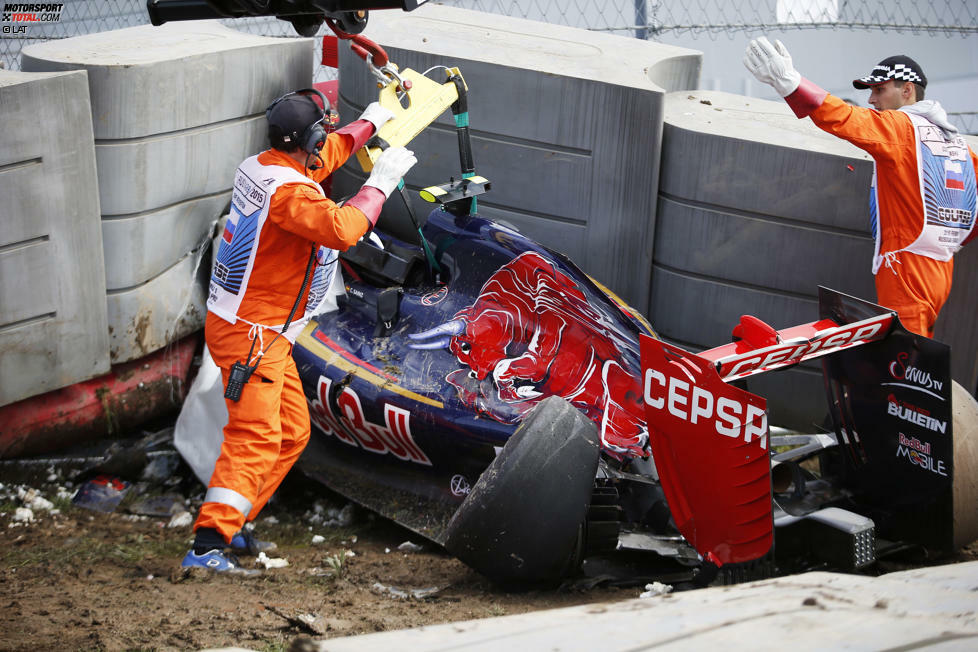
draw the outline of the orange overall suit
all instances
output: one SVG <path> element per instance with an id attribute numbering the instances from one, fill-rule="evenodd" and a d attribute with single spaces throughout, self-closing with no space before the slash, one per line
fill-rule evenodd
<path id="1" fill-rule="evenodd" d="M 366 186 L 342 208 L 325 197 L 318 183 L 346 161 L 374 131 L 372 123 L 360 120 L 328 136 L 320 154 L 322 166 L 315 170 L 306 169 L 287 154 L 273 148 L 243 162 L 236 175 L 232 211 L 212 276 L 205 330 L 206 341 L 215 363 L 220 367 L 226 387 L 232 363 L 259 364 L 244 387 L 239 401 L 226 400 L 229 417 L 220 454 L 193 530 L 209 528 L 217 531 L 227 543 L 247 520 L 254 520 L 304 449 L 310 435 L 310 422 L 306 401 L 291 353 L 292 340 L 310 315 L 305 304 L 322 299 L 326 290 L 313 284 L 298 301 L 297 316 L 285 337 L 278 337 L 300 293 L 310 255 L 318 245 L 316 272 L 333 275 L 337 250 L 344 250 L 356 243 L 375 222 L 386 195 L 378 189 Z"/>
<path id="2" fill-rule="evenodd" d="M 851 143 L 870 154 L 875 162 L 875 182 L 871 199 L 876 247 L 873 266 L 878 303 L 898 311 L 901 322 L 909 330 L 932 338 L 937 315 L 951 291 L 954 246 L 936 247 L 923 244 L 926 228 L 946 225 L 958 217 L 936 220 L 938 208 L 924 205 L 923 149 L 929 128 L 935 147 L 948 147 L 937 126 L 900 110 L 879 111 L 852 106 L 804 80 L 798 90 L 785 98 L 799 117 L 809 116 L 818 127 Z M 959 218 L 973 227 L 974 213 L 974 185 L 961 174 L 977 176 L 978 156 L 960 140 L 957 144 L 962 150 L 958 158 L 971 160 L 951 161 L 955 171 L 948 173 L 945 188 L 933 192 L 971 192 L 971 216 Z M 978 231 L 973 228 L 960 245 L 972 239 Z M 944 238 L 935 234 L 930 237 L 940 240 Z"/>

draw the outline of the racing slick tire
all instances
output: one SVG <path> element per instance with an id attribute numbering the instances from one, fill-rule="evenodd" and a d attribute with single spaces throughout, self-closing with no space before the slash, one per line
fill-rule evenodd
<path id="1" fill-rule="evenodd" d="M 953 543 L 957 550 L 978 539 L 978 401 L 956 382 L 952 382 L 953 442 Z"/>
<path id="2" fill-rule="evenodd" d="M 569 574 L 580 562 L 579 534 L 589 506 L 599 457 L 599 437 L 596 425 L 561 397 L 548 397 L 533 409 L 482 475 L 448 524 L 444 545 L 449 552 L 491 580 L 511 587 L 554 582 Z"/>

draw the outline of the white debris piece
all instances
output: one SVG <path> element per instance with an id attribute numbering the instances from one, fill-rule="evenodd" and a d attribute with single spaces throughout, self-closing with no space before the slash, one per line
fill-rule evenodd
<path id="1" fill-rule="evenodd" d="M 173 528 L 190 526 L 193 522 L 193 517 L 191 513 L 187 511 L 181 511 L 171 517 L 171 518 L 167 525 L 168 528 Z"/>
<path id="2" fill-rule="evenodd" d="M 317 614 L 305 613 L 307 614 L 301 614 L 296 618 L 305 624 L 310 626 L 314 626 L 317 620 Z"/>
<path id="3" fill-rule="evenodd" d="M 344 554 L 347 557 L 355 557 L 356 555 L 356 553 L 354 551 L 350 550 L 346 550 Z"/>
<path id="4" fill-rule="evenodd" d="M 24 506 L 35 511 L 46 511 L 51 510 L 54 506 L 52 502 L 44 498 L 38 490 L 33 488 L 18 487 L 17 494 Z"/>
<path id="5" fill-rule="evenodd" d="M 54 509 L 54 504 L 42 496 L 38 495 L 26 505 L 34 511 L 50 511 Z"/>
<path id="6" fill-rule="evenodd" d="M 279 522 L 277 518 L 273 516 L 268 516 L 262 519 L 263 523 L 267 524 L 272 525 L 278 524 Z"/>
<path id="7" fill-rule="evenodd" d="M 317 545 L 321 544 L 325 541 L 325 537 L 322 536 L 317 534 L 312 537 L 312 543 L 313 545 Z"/>
<path id="8" fill-rule="evenodd" d="M 379 582 L 375 582 L 372 587 L 380 593 L 387 594 L 394 598 L 403 599 L 407 599 L 410 595 L 405 591 L 392 586 L 387 586 Z"/>
<path id="9" fill-rule="evenodd" d="M 330 517 L 324 524 L 330 527 L 348 527 L 353 524 L 354 518 L 354 504 L 349 503 L 337 512 L 332 509 L 328 512 Z"/>
<path id="10" fill-rule="evenodd" d="M 264 552 L 260 552 L 256 560 L 256 564 L 262 564 L 266 569 L 277 568 L 284 568 L 290 566 L 286 558 L 269 558 Z"/>
<path id="11" fill-rule="evenodd" d="M 29 508 L 23 507 L 19 507 L 15 509 L 13 521 L 18 522 L 29 523 L 34 521 L 34 512 Z"/>
<path id="12" fill-rule="evenodd" d="M 405 541 L 396 547 L 401 551 L 407 553 L 416 553 L 422 551 L 423 547 L 410 541 Z"/>
<path id="13" fill-rule="evenodd" d="M 639 598 L 649 598 L 667 594 L 673 591 L 673 587 L 670 585 L 664 584 L 657 581 L 645 586 L 646 591 L 640 594 Z"/>
<path id="14" fill-rule="evenodd" d="M 321 502 L 317 501 L 312 505 L 310 509 L 305 512 L 303 516 L 304 520 L 313 525 L 318 525 L 322 523 L 324 519 L 323 513 L 324 515 L 325 507 Z"/>
<path id="15" fill-rule="evenodd" d="M 435 594 L 441 590 L 441 587 L 432 587 L 416 589 L 401 589 L 397 587 L 385 585 L 379 582 L 375 582 L 372 587 L 377 592 L 399 599 L 410 599 L 423 600 Z"/>

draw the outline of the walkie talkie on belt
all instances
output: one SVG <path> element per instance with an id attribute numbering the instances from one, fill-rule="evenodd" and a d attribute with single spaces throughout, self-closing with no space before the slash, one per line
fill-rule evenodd
<path id="1" fill-rule="evenodd" d="M 236 402 L 240 400 L 243 389 L 256 369 L 264 352 L 260 350 L 258 361 L 253 365 L 244 364 L 239 360 L 231 365 L 224 397 L 229 400 Z M 286 332 L 305 293 L 309 284 L 313 267 L 316 260 L 316 246 L 313 245 L 310 257 L 308 262 L 303 283 L 290 313 L 281 330 L 268 346 L 269 350 L 277 339 Z M 251 361 L 256 337 L 252 342 L 246 361 Z"/>
<path id="2" fill-rule="evenodd" d="M 257 368 L 257 364 L 253 366 L 244 365 L 240 361 L 236 361 L 230 368 L 229 378 L 224 396 L 227 399 L 237 402 L 241 397 L 243 388 L 250 378 L 252 374 Z"/>

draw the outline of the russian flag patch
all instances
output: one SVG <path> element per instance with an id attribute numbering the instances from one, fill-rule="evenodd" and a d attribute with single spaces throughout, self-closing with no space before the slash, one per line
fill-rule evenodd
<path id="1" fill-rule="evenodd" d="M 233 238 L 233 234 L 235 229 L 235 224 L 232 220 L 228 219 L 226 223 L 225 229 L 223 233 L 223 240 L 229 244 L 231 244 Z"/>
<path id="2" fill-rule="evenodd" d="M 945 185 L 947 189 L 964 190 L 965 188 L 963 168 L 962 164 L 957 161 L 945 160 Z"/>

